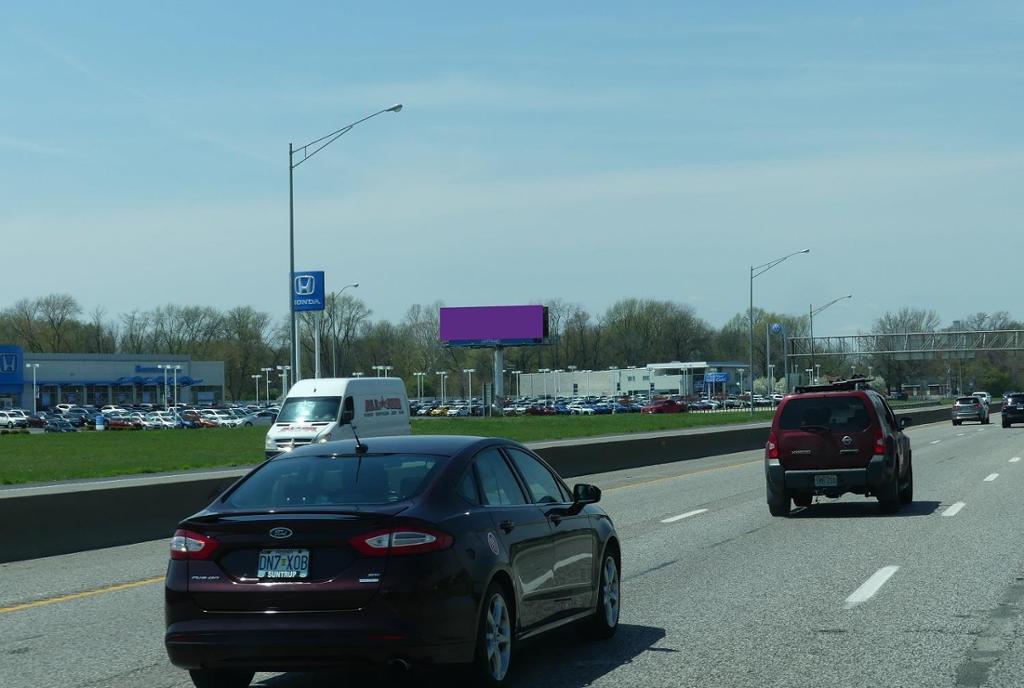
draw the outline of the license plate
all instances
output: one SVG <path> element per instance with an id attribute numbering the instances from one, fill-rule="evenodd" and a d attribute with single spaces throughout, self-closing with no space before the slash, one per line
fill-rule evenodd
<path id="1" fill-rule="evenodd" d="M 838 479 L 836 475 L 816 475 L 814 478 L 815 487 L 834 487 L 838 486 Z"/>
<path id="2" fill-rule="evenodd" d="M 304 549 L 277 549 L 273 550 L 261 550 L 259 556 L 257 577 L 263 579 L 298 579 L 307 578 L 309 574 L 309 551 Z"/>

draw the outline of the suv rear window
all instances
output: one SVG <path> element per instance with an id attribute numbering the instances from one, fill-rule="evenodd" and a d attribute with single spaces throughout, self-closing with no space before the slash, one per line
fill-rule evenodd
<path id="1" fill-rule="evenodd" d="M 829 397 L 798 397 L 790 399 L 783 408 L 779 421 L 779 429 L 784 430 L 798 430 L 804 427 L 824 427 L 836 432 L 858 432 L 866 430 L 871 425 L 871 415 L 862 398 L 858 396 L 831 396 Z"/>
<path id="2" fill-rule="evenodd" d="M 957 399 L 956 403 L 961 405 L 966 404 L 973 405 L 981 401 L 976 397 L 970 396 L 972 397 L 962 397 Z"/>
<path id="3" fill-rule="evenodd" d="M 1012 394 L 1007 397 L 1007 403 L 1017 404 L 1024 403 L 1024 394 Z"/>

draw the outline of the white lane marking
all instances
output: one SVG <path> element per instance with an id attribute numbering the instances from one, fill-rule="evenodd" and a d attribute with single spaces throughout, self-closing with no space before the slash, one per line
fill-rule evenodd
<path id="1" fill-rule="evenodd" d="M 954 516 L 965 506 L 965 502 L 956 502 L 946 509 L 941 515 L 949 517 Z"/>
<path id="2" fill-rule="evenodd" d="M 704 513 L 708 511 L 707 509 L 699 509 L 664 519 L 660 522 L 665 523 L 670 523 L 674 522 L 690 517 Z"/>
<path id="3" fill-rule="evenodd" d="M 1020 461 L 1021 459 L 1021 457 L 1013 457 L 1009 459 L 1009 463 L 1016 463 Z"/>
<path id="4" fill-rule="evenodd" d="M 966 435 L 966 433 L 957 433 L 956 436 L 958 437 L 962 437 Z"/>
<path id="5" fill-rule="evenodd" d="M 998 478 L 999 474 L 998 473 L 994 473 L 989 475 L 984 479 L 984 481 L 989 482 L 993 481 Z"/>
<path id="6" fill-rule="evenodd" d="M 875 573 L 847 598 L 845 602 L 844 608 L 848 610 L 871 599 L 878 591 L 898 570 L 900 566 L 887 566 L 880 569 Z"/>
<path id="7" fill-rule="evenodd" d="M 940 443 L 942 441 L 940 440 L 934 440 L 929 443 L 933 445 Z"/>

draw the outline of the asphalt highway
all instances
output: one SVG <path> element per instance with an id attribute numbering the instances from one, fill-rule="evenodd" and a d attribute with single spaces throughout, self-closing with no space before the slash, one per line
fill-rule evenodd
<path id="1" fill-rule="evenodd" d="M 601 644 L 580 640 L 571 629 L 523 646 L 515 659 L 513 685 L 518 687 L 861 686 L 974 686 L 1011 687 L 1024 685 L 1024 536 L 1024 427 L 1001 429 L 998 414 L 990 426 L 938 424 L 910 428 L 915 468 L 915 502 L 894 516 L 880 516 L 876 501 L 854 496 L 820 502 L 785 519 L 768 516 L 760 452 L 748 452 L 579 478 L 570 482 L 592 482 L 604 488 L 603 506 L 612 515 L 623 542 L 623 614 L 618 636 Z M 163 649 L 162 576 L 166 566 L 167 542 L 163 541 L 0 565 L 0 686 L 7 688 L 166 688 L 191 686 L 187 673 L 170 666 Z M 303 688 L 389 684 L 377 671 L 359 669 L 351 672 L 259 675 L 253 684 L 270 688 Z M 439 681 L 454 686 L 449 677 L 417 676 L 414 685 Z"/>

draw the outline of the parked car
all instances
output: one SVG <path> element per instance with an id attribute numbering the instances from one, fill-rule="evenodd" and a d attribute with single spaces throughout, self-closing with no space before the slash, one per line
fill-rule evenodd
<path id="1" fill-rule="evenodd" d="M 9 429 L 20 428 L 28 428 L 28 418 L 23 416 L 14 414 L 3 409 L 0 413 L 0 427 Z"/>
<path id="2" fill-rule="evenodd" d="M 1024 393 L 1013 393 L 1004 394 L 1001 409 L 1001 420 L 1003 429 L 1011 427 L 1013 423 L 1019 423 L 1024 422 Z"/>
<path id="3" fill-rule="evenodd" d="M 988 405 L 984 404 L 981 398 L 974 396 L 967 396 L 957 398 L 954 403 L 952 411 L 952 424 L 955 426 L 961 425 L 965 420 L 972 421 L 977 421 L 982 424 L 987 424 L 990 422 Z"/>
<path id="4" fill-rule="evenodd" d="M 646 414 L 673 413 L 682 413 L 688 411 L 688 406 L 684 403 L 668 399 L 656 400 L 641 408 L 641 413 Z"/>
<path id="5" fill-rule="evenodd" d="M 165 596 L 166 648 L 172 664 L 189 670 L 196 686 L 246 686 L 256 671 L 318 668 L 362 660 L 472 666 L 466 686 L 504 685 L 519 642 L 573 622 L 591 639 L 613 637 L 619 624 L 621 552 L 613 521 L 599 505 L 600 489 L 581 483 L 571 490 L 548 465 L 522 445 L 504 439 L 438 436 L 407 436 L 338 441 L 306 446 L 260 464 L 202 511 L 181 521 L 171 541 Z"/>
<path id="6" fill-rule="evenodd" d="M 77 428 L 70 422 L 60 417 L 55 416 L 50 418 L 44 428 L 44 433 L 53 433 L 76 432 Z"/>
<path id="7" fill-rule="evenodd" d="M 787 516 L 793 503 L 800 507 L 809 507 L 816 495 L 837 498 L 848 492 L 876 497 L 883 512 L 892 513 L 913 500 L 913 472 L 911 444 L 903 430 L 912 420 L 905 417 L 897 420 L 885 399 L 862 381 L 840 381 L 830 384 L 796 389 L 796 393 L 786 397 L 776 410 L 766 445 L 765 460 L 767 503 L 772 516 Z"/>
<path id="8" fill-rule="evenodd" d="M 28 416 L 28 427 L 33 428 L 43 428 L 47 423 L 50 416 L 44 412 L 37 412 Z"/>
<path id="9" fill-rule="evenodd" d="M 262 410 L 245 416 L 242 420 L 241 425 L 246 427 L 261 426 L 269 426 L 273 424 L 278 414 L 270 411 Z"/>

